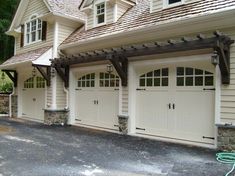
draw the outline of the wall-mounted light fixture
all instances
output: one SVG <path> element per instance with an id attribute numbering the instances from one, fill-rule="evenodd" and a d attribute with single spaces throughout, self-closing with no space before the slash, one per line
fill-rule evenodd
<path id="1" fill-rule="evenodd" d="M 113 65 L 112 64 L 108 64 L 106 70 L 107 68 L 107 71 L 110 75 L 113 71 Z"/>
<path id="2" fill-rule="evenodd" d="M 51 68 L 51 77 L 55 77 L 56 73 L 55 68 Z"/>
<path id="3" fill-rule="evenodd" d="M 219 58 L 217 50 L 216 52 L 215 50 L 211 56 L 211 63 L 216 66 L 217 65 L 219 64 Z"/>
<path id="4" fill-rule="evenodd" d="M 32 71 L 32 77 L 35 77 L 37 73 L 35 66 Z"/>

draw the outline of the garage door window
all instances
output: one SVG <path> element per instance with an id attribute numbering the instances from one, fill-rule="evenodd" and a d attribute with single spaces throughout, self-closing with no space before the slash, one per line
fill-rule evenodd
<path id="1" fill-rule="evenodd" d="M 103 73 L 100 73 L 100 79 L 99 83 L 100 87 L 119 87 L 119 77 L 113 74 L 105 73 L 101 72 Z"/>
<path id="2" fill-rule="evenodd" d="M 83 76 L 78 79 L 78 87 L 95 87 L 95 73 L 90 73 L 92 74 L 88 74 Z"/>
<path id="3" fill-rule="evenodd" d="M 213 86 L 214 84 L 214 78 L 213 73 L 203 70 L 194 68 L 184 67 L 177 67 L 177 86 Z"/>
<path id="4" fill-rule="evenodd" d="M 147 73 L 140 76 L 139 81 L 139 86 L 142 87 L 153 87 L 168 86 L 169 82 L 169 77 L 168 79 L 169 73 L 169 69 L 167 68 L 163 68 L 161 69 L 155 70 Z"/>
<path id="5" fill-rule="evenodd" d="M 32 77 L 30 78 L 25 81 L 24 82 L 24 88 L 34 88 L 34 77 Z"/>
<path id="6" fill-rule="evenodd" d="M 45 79 L 41 77 L 36 77 L 36 88 L 45 88 Z"/>

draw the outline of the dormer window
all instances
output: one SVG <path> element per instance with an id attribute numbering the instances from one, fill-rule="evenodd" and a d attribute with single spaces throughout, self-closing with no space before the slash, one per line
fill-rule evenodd
<path id="1" fill-rule="evenodd" d="M 26 29 L 25 36 L 26 34 L 25 38 L 26 44 L 32 43 L 38 41 L 42 40 L 42 22 L 41 20 L 36 18 L 36 16 L 32 16 L 30 21 L 26 23 Z"/>
<path id="2" fill-rule="evenodd" d="M 167 0 L 163 1 L 166 2 L 164 4 L 165 8 L 172 7 L 180 5 L 184 3 L 184 0 Z"/>
<path id="3" fill-rule="evenodd" d="M 99 25 L 106 23 L 105 22 L 105 2 L 103 2 L 96 5 L 96 24 Z"/>
<path id="4" fill-rule="evenodd" d="M 182 1 L 180 0 L 168 0 L 168 4 L 171 5 L 171 4 L 180 3 Z"/>

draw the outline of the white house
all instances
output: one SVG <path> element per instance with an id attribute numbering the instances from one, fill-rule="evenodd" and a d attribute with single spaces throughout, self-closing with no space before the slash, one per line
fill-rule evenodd
<path id="1" fill-rule="evenodd" d="M 63 123 L 144 137 L 212 148 L 229 149 L 234 149 L 235 125 L 235 22 L 235 0 L 93 0 L 59 0 L 22 0 L 7 34 L 15 36 L 15 55 L 0 66 L 10 76 L 15 83 L 15 89 L 13 97 L 17 95 L 17 117 L 43 122 L 48 124 Z"/>

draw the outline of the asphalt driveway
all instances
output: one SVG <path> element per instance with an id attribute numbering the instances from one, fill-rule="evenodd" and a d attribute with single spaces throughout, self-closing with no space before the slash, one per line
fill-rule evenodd
<path id="1" fill-rule="evenodd" d="M 22 122 L 14 120 L 9 120 L 5 118 L 0 118 L 0 176 L 92 176 L 138 176 L 147 175 L 192 176 L 221 176 L 229 170 L 231 166 L 218 163 L 215 159 L 215 151 L 212 150 L 167 143 L 139 138 L 115 134 L 82 128 L 74 127 L 51 127 L 36 123 L 28 122 Z"/>

